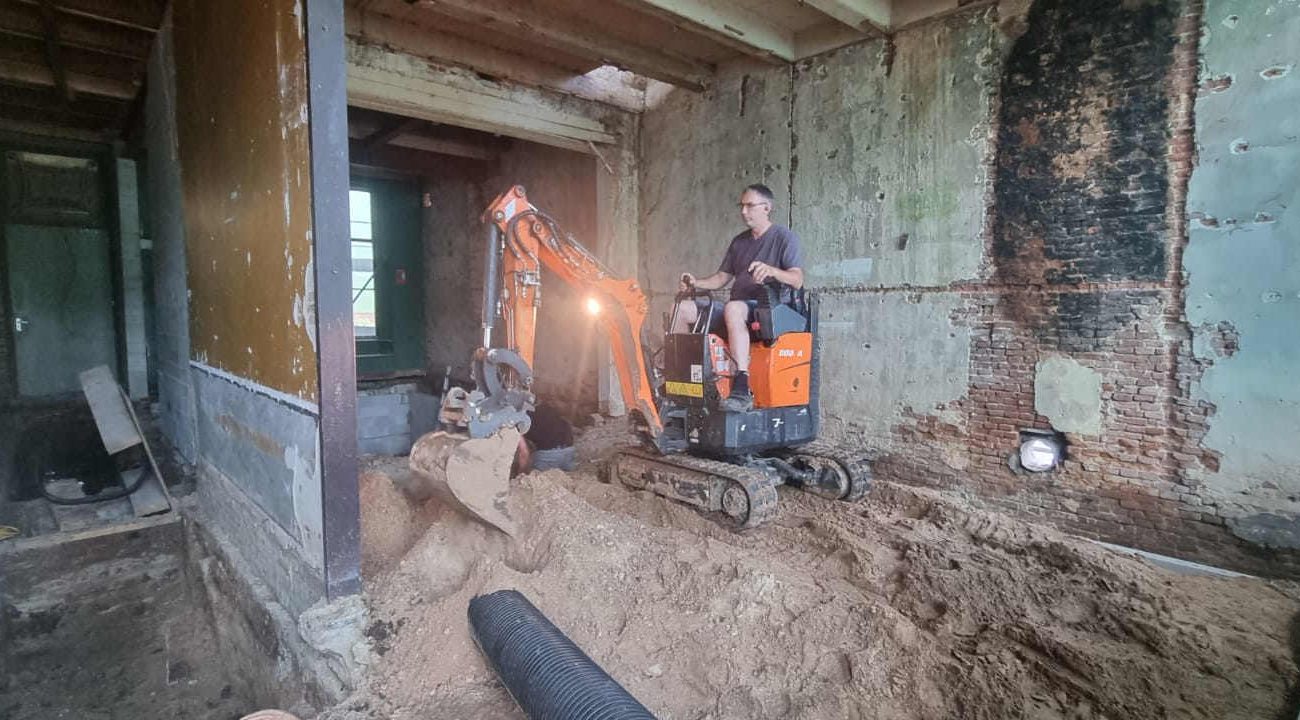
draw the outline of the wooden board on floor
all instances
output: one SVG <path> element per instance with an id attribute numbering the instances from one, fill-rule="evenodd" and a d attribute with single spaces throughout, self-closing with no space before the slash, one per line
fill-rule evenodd
<path id="1" fill-rule="evenodd" d="M 148 474 L 139 488 L 128 497 L 136 517 L 145 517 L 167 512 L 172 508 L 166 492 L 156 473 L 152 472 L 148 468 L 140 467 L 123 471 L 121 475 L 124 486 L 128 487 L 138 480 L 141 474 Z"/>
<path id="2" fill-rule="evenodd" d="M 82 372 L 79 376 L 81 384 L 107 452 L 111 455 L 143 443 L 143 439 L 137 429 L 125 397 L 109 368 L 102 365 Z"/>

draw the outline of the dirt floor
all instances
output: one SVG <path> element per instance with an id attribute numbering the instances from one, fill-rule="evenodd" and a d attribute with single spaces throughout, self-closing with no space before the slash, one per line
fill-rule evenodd
<path id="1" fill-rule="evenodd" d="M 556 471 L 521 477 L 511 503 L 523 529 L 514 541 L 461 515 L 436 496 L 416 505 L 395 489 L 410 482 L 402 458 L 374 461 L 362 478 L 367 588 L 375 618 L 370 633 L 380 654 L 367 687 L 322 719 L 522 718 L 471 640 L 465 611 L 471 596 L 504 588 L 519 589 L 659 718 L 869 718 L 892 719 L 1295 718 L 1300 594 L 1292 583 L 1177 575 L 1084 541 L 978 509 L 948 494 L 882 483 L 859 505 L 832 503 L 782 487 L 780 518 L 763 528 L 739 534 L 688 507 L 597 481 L 595 464 L 627 438 L 621 425 L 610 423 L 588 430 L 578 442 L 584 465 L 572 475 Z"/>

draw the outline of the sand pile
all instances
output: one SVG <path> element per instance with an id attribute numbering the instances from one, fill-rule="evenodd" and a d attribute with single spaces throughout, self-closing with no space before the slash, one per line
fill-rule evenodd
<path id="1" fill-rule="evenodd" d="M 504 588 L 519 589 L 660 718 L 1034 718 L 1292 718 L 1298 677 L 1294 638 L 1300 605 L 1293 586 L 1256 580 L 1180 576 L 1048 530 L 968 507 L 958 500 L 932 491 L 882 484 L 859 506 L 832 503 L 782 488 L 782 516 L 769 526 L 739 535 L 679 504 L 598 482 L 591 471 L 551 472 L 522 478 L 511 501 L 524 526 L 514 541 L 463 516 L 436 497 L 407 513 L 392 509 L 392 495 L 371 488 L 386 516 L 408 518 L 426 529 L 403 555 L 369 559 L 367 587 L 376 620 L 371 632 L 380 653 L 366 688 L 323 718 L 522 718 L 474 646 L 464 613 L 471 596 Z"/>

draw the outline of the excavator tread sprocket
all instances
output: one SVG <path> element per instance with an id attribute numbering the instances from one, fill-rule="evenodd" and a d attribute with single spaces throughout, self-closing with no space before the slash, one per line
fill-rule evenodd
<path id="1" fill-rule="evenodd" d="M 627 449 L 619 452 L 611 461 L 609 476 L 632 488 L 649 490 L 665 497 L 691 504 L 708 511 L 721 511 L 731 518 L 739 530 L 756 527 L 774 518 L 777 512 L 779 476 L 767 468 L 735 464 L 682 454 L 663 455 L 649 450 Z"/>
<path id="2" fill-rule="evenodd" d="M 792 449 L 792 456 L 811 456 L 833 460 L 843 469 L 849 480 L 848 490 L 839 500 L 846 502 L 857 502 L 864 498 L 868 492 L 872 483 L 871 457 L 863 451 L 844 447 L 818 440 Z"/>

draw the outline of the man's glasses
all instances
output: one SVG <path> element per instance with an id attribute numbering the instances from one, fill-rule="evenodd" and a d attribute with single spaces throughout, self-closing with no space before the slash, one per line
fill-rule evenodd
<path id="1" fill-rule="evenodd" d="M 761 202 L 743 203 L 745 202 L 738 203 L 738 208 L 743 210 L 744 209 L 751 209 L 760 206 L 769 205 L 766 201 Z"/>

